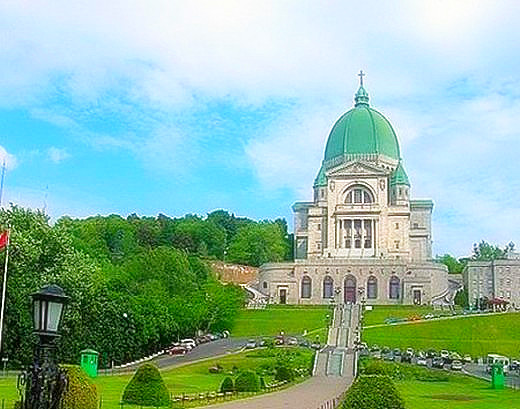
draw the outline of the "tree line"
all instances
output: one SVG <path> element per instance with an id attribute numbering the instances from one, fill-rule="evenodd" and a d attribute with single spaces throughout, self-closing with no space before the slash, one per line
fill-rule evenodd
<path id="1" fill-rule="evenodd" d="M 2 356 L 8 356 L 11 368 L 27 364 L 32 357 L 33 339 L 30 295 L 46 284 L 53 283 L 62 287 L 71 300 L 63 320 L 59 350 L 60 360 L 77 364 L 81 349 L 92 348 L 100 352 L 101 366 L 126 362 L 148 355 L 169 345 L 177 339 L 195 334 L 197 330 L 218 331 L 231 328 L 235 315 L 244 302 L 244 292 L 239 286 L 221 284 L 216 278 L 204 258 L 211 258 L 256 265 L 269 261 L 280 261 L 291 257 L 291 246 L 286 223 L 282 220 L 256 222 L 245 218 L 238 218 L 226 211 L 216 211 L 205 217 L 190 215 L 176 219 L 161 215 L 154 217 L 141 217 L 134 215 L 124 218 L 118 215 L 89 217 L 85 219 L 61 218 L 51 225 L 48 216 L 38 211 L 13 206 L 0 210 L 0 228 L 11 227 L 11 238 L 4 338 Z M 5 251 L 0 257 L 4 261 Z"/>

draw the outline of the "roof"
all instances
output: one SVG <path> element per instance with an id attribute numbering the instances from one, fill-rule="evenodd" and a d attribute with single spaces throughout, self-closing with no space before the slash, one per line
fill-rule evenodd
<path id="1" fill-rule="evenodd" d="M 412 207 L 419 208 L 417 207 L 426 208 L 433 208 L 434 203 L 433 202 L 431 199 L 417 199 L 415 200 L 410 200 L 410 206 Z"/>
<path id="2" fill-rule="evenodd" d="M 324 166 L 322 166 L 319 171 L 317 176 L 314 182 L 314 187 L 318 187 L 327 186 L 327 179 Z"/>
<path id="3" fill-rule="evenodd" d="M 350 156 L 355 155 L 364 156 L 372 154 L 383 155 L 395 160 L 400 160 L 400 151 L 397 136 L 390 122 L 379 112 L 369 106 L 369 96 L 365 89 L 361 84 L 355 96 L 355 106 L 340 117 L 334 125 L 329 135 L 326 146 L 324 162 L 348 155 Z"/>
<path id="4" fill-rule="evenodd" d="M 86 354 L 99 355 L 99 352 L 96 351 L 92 349 L 85 349 L 79 352 L 82 354 Z"/>
<path id="5" fill-rule="evenodd" d="M 402 161 L 400 161 L 397 167 L 392 173 L 390 179 L 390 184 L 391 186 L 400 185 L 405 185 L 410 186 L 410 183 L 407 175 L 402 164 Z"/>

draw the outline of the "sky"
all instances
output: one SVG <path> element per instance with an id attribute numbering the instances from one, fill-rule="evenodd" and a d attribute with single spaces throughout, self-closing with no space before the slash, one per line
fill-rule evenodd
<path id="1" fill-rule="evenodd" d="M 474 242 L 485 240 L 503 246 L 512 240 L 520 245 L 520 26 L 520 1 L 304 1 L 94 1 L 5 1 L 0 2 L 0 159 L 6 163 L 3 202 L 43 209 L 55 220 L 61 216 L 84 217 L 97 214 L 182 215 L 188 213 L 204 214 L 219 208 L 256 219 L 284 217 L 292 224 L 291 203 L 312 198 L 312 184 L 323 158 L 325 142 L 335 120 L 352 106 L 360 69 L 366 72 L 365 83 L 373 106 L 388 118 L 397 132 L 406 169 L 412 184 L 412 197 L 434 199 L 434 254 L 469 255 Z"/>

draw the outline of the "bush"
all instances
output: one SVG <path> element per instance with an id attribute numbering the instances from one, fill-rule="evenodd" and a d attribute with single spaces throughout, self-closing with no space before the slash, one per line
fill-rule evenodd
<path id="1" fill-rule="evenodd" d="M 386 376 L 359 376 L 348 391 L 343 405 L 343 409 L 405 409 L 404 403 L 391 379 Z"/>
<path id="2" fill-rule="evenodd" d="M 122 399 L 123 403 L 145 406 L 166 406 L 170 404 L 169 393 L 159 371 L 155 365 L 147 363 L 138 368 L 138 369 L 126 387 L 124 391 Z"/>
<path id="3" fill-rule="evenodd" d="M 259 378 L 255 372 L 251 371 L 244 371 L 236 378 L 235 383 L 235 390 L 239 392 L 256 392 L 260 390 L 260 385 Z"/>
<path id="4" fill-rule="evenodd" d="M 95 385 L 91 383 L 90 378 L 79 366 L 67 365 L 60 366 L 64 371 L 68 381 L 68 386 L 64 393 L 62 400 L 62 409 L 97 409 L 98 405 L 98 393 Z"/>
<path id="5" fill-rule="evenodd" d="M 220 392 L 223 393 L 228 392 L 232 392 L 236 389 L 235 388 L 233 381 L 231 377 L 226 377 L 223 381 L 220 388 Z"/>
<path id="6" fill-rule="evenodd" d="M 280 365 L 276 368 L 275 379 L 278 381 L 293 381 L 295 377 L 295 374 L 293 369 L 285 365 Z"/>
<path id="7" fill-rule="evenodd" d="M 260 388 L 263 390 L 266 389 L 266 385 L 265 380 L 263 376 L 262 375 L 259 379 L 260 384 Z"/>

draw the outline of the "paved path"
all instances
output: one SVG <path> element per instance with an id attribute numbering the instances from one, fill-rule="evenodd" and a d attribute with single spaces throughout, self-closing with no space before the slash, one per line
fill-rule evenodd
<path id="1" fill-rule="evenodd" d="M 353 350 L 354 336 L 348 336 L 349 332 L 353 334 L 359 323 L 359 306 L 341 306 L 335 308 L 333 330 L 329 332 L 328 345 L 319 353 L 317 365 L 319 367 L 315 372 L 319 374 L 299 384 L 280 391 L 254 397 L 249 399 L 230 402 L 211 406 L 215 408 L 234 409 L 318 409 L 334 407 L 331 403 L 343 393 L 352 384 L 354 377 L 355 355 Z M 329 369 L 329 362 L 332 353 L 341 354 L 343 367 L 335 370 Z"/>
<path id="2" fill-rule="evenodd" d="M 236 409 L 319 409 L 324 402 L 340 395 L 352 383 L 352 378 L 334 377 L 313 377 L 297 385 L 284 390 L 267 394 L 244 400 L 235 401 L 216 405 L 211 405 L 211 408 Z"/>

